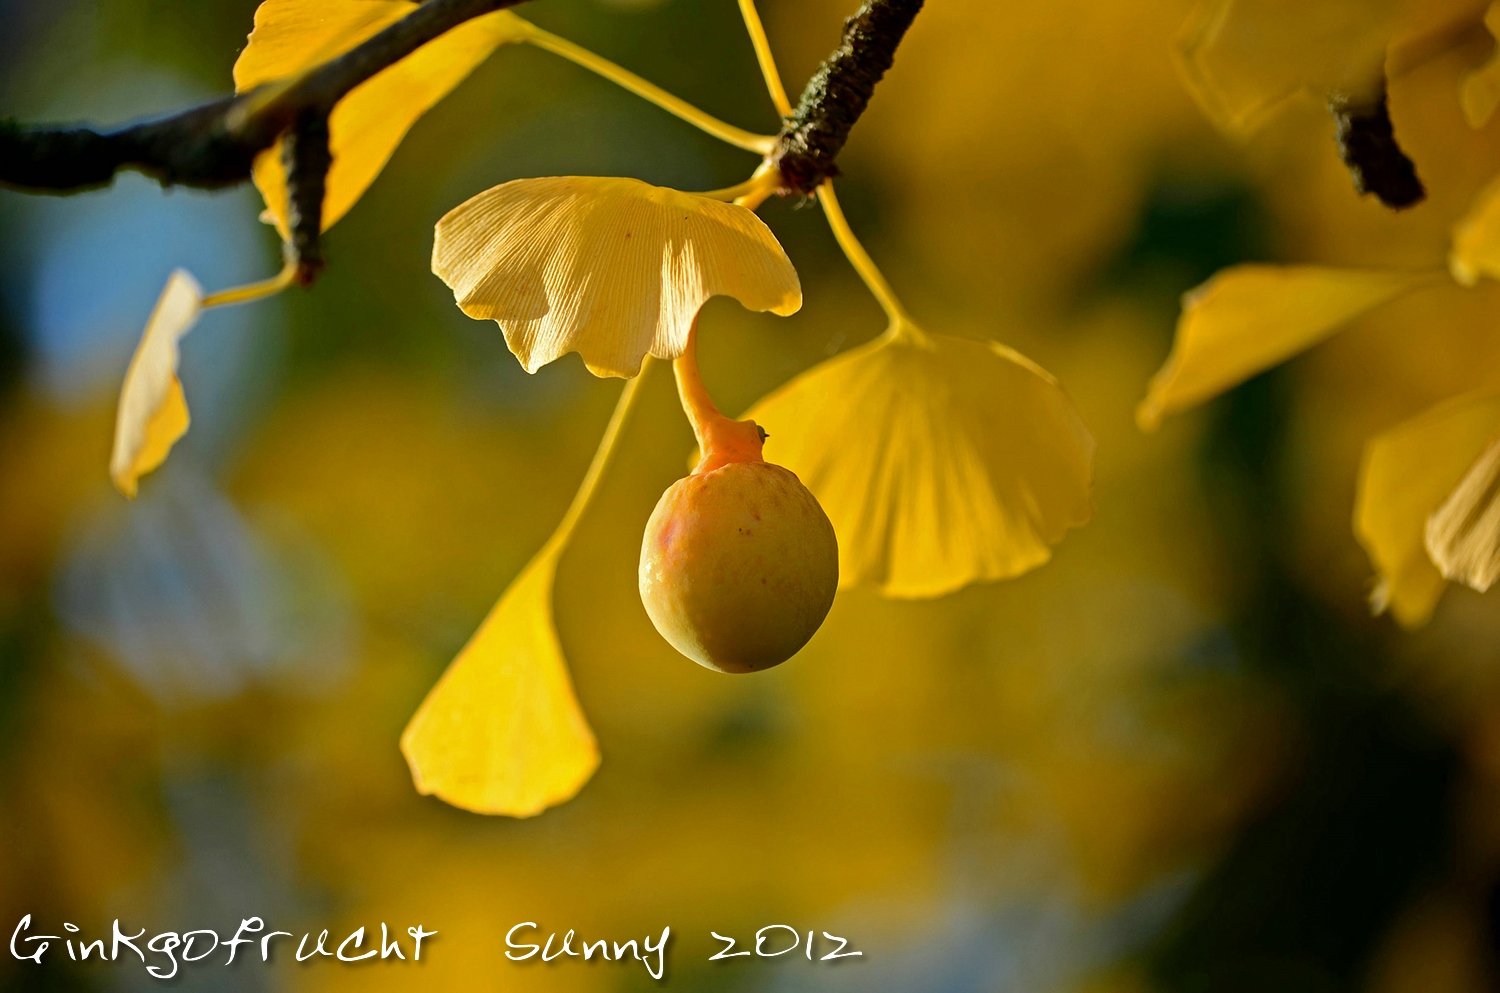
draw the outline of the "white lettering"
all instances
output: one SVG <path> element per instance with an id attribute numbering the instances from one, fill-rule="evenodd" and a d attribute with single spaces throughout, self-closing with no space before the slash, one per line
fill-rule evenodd
<path id="1" fill-rule="evenodd" d="M 425 931 L 423 926 L 419 925 L 414 928 L 409 927 L 407 930 L 409 935 L 413 937 L 415 941 L 415 945 L 413 961 L 420 961 L 421 946 L 422 940 L 426 937 L 430 937 L 435 935 L 439 932 L 433 931 Z"/>
<path id="2" fill-rule="evenodd" d="M 522 928 L 537 928 L 536 922 L 523 922 L 512 927 L 506 934 L 506 943 L 508 947 L 516 949 L 525 948 L 531 949 L 524 955 L 516 955 L 509 951 L 505 952 L 507 957 L 514 961 L 525 961 L 541 951 L 541 946 L 529 943 L 519 944 L 512 941 L 512 937 L 516 931 Z"/>
<path id="3" fill-rule="evenodd" d="M 253 943 L 253 939 L 248 939 L 240 937 L 248 930 L 258 932 L 264 930 L 265 924 L 258 916 L 242 920 L 233 937 L 224 943 L 228 947 L 229 952 L 226 964 L 233 964 L 238 945 Z"/>
<path id="4" fill-rule="evenodd" d="M 710 957 L 708 961 L 720 960 L 732 957 L 747 956 L 752 955 L 749 950 L 735 952 L 730 950 L 736 947 L 736 939 L 721 935 L 716 932 L 710 931 L 711 935 L 718 940 L 725 942 L 725 947 L 714 955 Z"/>
<path id="5" fill-rule="evenodd" d="M 61 936 L 49 935 L 28 936 L 23 941 L 43 941 L 33 955 L 21 955 L 16 948 L 16 940 L 22 930 L 29 930 L 32 918 L 28 913 L 21 920 L 13 933 L 10 943 L 10 951 L 17 960 L 30 960 L 40 965 L 43 955 L 49 946 L 49 942 L 43 939 L 59 940 Z"/>
<path id="6" fill-rule="evenodd" d="M 801 935 L 797 930 L 787 925 L 781 924 L 772 924 L 764 927 L 757 931 L 755 947 L 756 954 L 762 957 L 776 957 L 794 950 L 800 945 Z M 766 941 L 766 932 L 779 928 L 791 932 L 793 939 L 792 945 L 779 951 L 773 952 L 767 952 L 762 948 Z"/>
<path id="7" fill-rule="evenodd" d="M 148 966 L 146 971 L 157 979 L 169 979 L 175 976 L 178 970 L 178 964 L 173 952 L 182 942 L 177 932 L 164 932 L 151 938 L 147 945 L 148 950 L 166 955 L 171 965 L 171 972 L 163 972 L 160 966 Z"/>
<path id="8" fill-rule="evenodd" d="M 848 944 L 848 940 L 841 937 L 836 936 L 824 931 L 823 936 L 832 941 L 837 941 L 840 943 L 838 947 L 828 954 L 821 957 L 819 961 L 830 961 L 841 958 L 863 956 L 861 951 L 844 952 L 843 950 Z"/>
<path id="9" fill-rule="evenodd" d="M 311 933 L 306 933 L 299 943 L 296 958 L 299 963 L 307 960 L 317 954 L 332 957 L 333 953 L 328 951 L 324 945 L 329 933 L 325 928 L 317 939 L 314 950 L 304 956 L 303 951 L 306 941 Z"/>
<path id="10" fill-rule="evenodd" d="M 215 950 L 220 945 L 220 940 L 215 930 L 201 929 L 183 933 L 182 958 L 184 962 L 193 962 L 200 961 Z M 212 937 L 213 943 L 206 951 L 195 957 L 190 954 L 194 938 L 198 935 L 207 935 Z"/>
<path id="11" fill-rule="evenodd" d="M 365 928 L 361 926 L 341 943 L 337 950 L 337 956 L 340 961 L 355 962 L 370 958 L 378 954 L 378 949 L 373 949 L 361 955 L 345 957 L 345 948 L 352 943 L 357 951 L 362 945 L 365 933 Z"/>
<path id="12" fill-rule="evenodd" d="M 654 950 L 649 936 L 644 939 L 644 946 L 648 956 L 654 951 L 658 957 L 657 970 L 652 970 L 649 958 L 644 960 L 648 973 L 654 978 L 659 980 L 663 978 L 665 970 L 665 952 L 671 929 L 666 926 L 661 935 L 659 941 Z"/>
<path id="13" fill-rule="evenodd" d="M 404 960 L 404 955 L 399 944 L 399 940 L 389 940 L 388 935 L 387 926 L 383 921 L 381 927 L 382 931 L 381 940 L 381 956 L 382 960 L 388 957 L 393 953 L 399 959 Z"/>
<path id="14" fill-rule="evenodd" d="M 264 936 L 261 940 L 262 958 L 263 962 L 269 961 L 269 945 L 272 938 L 276 936 L 293 936 L 291 932 L 271 931 Z"/>
<path id="15" fill-rule="evenodd" d="M 112 948 L 110 957 L 111 961 L 117 960 L 119 951 L 122 944 L 137 954 L 143 964 L 146 958 L 140 948 L 134 944 L 134 940 L 142 938 L 145 934 L 144 926 L 137 934 L 128 936 L 120 930 L 119 919 L 114 919 L 112 932 Z"/>

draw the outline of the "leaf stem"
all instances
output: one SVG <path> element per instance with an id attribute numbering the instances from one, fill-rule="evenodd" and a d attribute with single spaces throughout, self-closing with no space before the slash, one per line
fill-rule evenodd
<path id="1" fill-rule="evenodd" d="M 590 70 L 728 144 L 764 156 L 770 153 L 776 141 L 775 136 L 755 134 L 726 123 L 616 64 L 568 40 L 526 22 L 528 26 L 526 41 Z"/>
<path id="2" fill-rule="evenodd" d="M 763 461 L 762 448 L 765 436 L 753 421 L 732 419 L 723 414 L 713 401 L 702 380 L 696 354 L 697 322 L 691 328 L 683 353 L 673 362 L 674 374 L 682 407 L 693 429 L 701 456 L 693 474 L 706 473 L 730 463 Z"/>
<path id="3" fill-rule="evenodd" d="M 780 171 L 766 159 L 757 168 L 747 180 L 733 186 L 713 191 L 702 192 L 697 195 L 755 209 L 780 187 Z"/>
<path id="4" fill-rule="evenodd" d="M 269 279 L 208 294 L 203 298 L 202 305 L 205 309 L 215 307 L 250 302 L 277 294 L 296 283 L 299 271 L 299 264 L 294 261 L 288 261 L 278 275 Z"/>
<path id="5" fill-rule="evenodd" d="M 594 497 L 604 473 L 617 449 L 622 430 L 639 395 L 641 386 L 654 362 L 647 355 L 638 374 L 627 380 L 585 475 L 566 512 L 547 544 L 546 549 L 561 549 L 570 539 L 578 523 Z"/>
<path id="6" fill-rule="evenodd" d="M 753 0 L 739 0 L 739 6 L 759 64 L 770 97 L 780 117 L 786 119 L 792 116 L 793 110 L 779 73 L 761 20 Z"/>
<path id="7" fill-rule="evenodd" d="M 825 178 L 819 187 L 816 194 L 838 243 L 852 266 L 860 276 L 890 320 L 892 328 L 915 327 L 914 323 L 900 302 L 889 284 L 850 228 L 834 193 L 832 181 Z"/>

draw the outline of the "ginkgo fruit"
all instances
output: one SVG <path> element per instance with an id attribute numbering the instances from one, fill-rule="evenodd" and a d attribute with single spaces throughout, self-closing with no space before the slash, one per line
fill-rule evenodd
<path id="1" fill-rule="evenodd" d="M 658 632 L 682 654 L 707 667 L 732 674 L 757 671 L 782 663 L 804 646 L 820 626 L 833 602 L 838 576 L 837 546 L 832 525 L 811 493 L 788 469 L 760 460 L 731 463 L 678 480 L 663 495 L 646 526 L 638 579 L 642 601 Z"/>
<path id="2" fill-rule="evenodd" d="M 717 412 L 698 379 L 692 336 L 686 351 L 675 365 L 679 388 L 704 454 L 692 474 L 669 486 L 657 504 L 645 528 L 638 577 L 641 599 L 656 629 L 677 651 L 706 667 L 730 674 L 760 671 L 787 661 L 811 639 L 830 610 L 838 584 L 838 548 L 833 526 L 816 499 L 791 470 L 763 461 L 763 432 L 751 421 L 735 421 Z"/>

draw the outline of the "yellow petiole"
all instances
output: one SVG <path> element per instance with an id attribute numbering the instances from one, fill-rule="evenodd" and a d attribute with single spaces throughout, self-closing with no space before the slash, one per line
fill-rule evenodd
<path id="1" fill-rule="evenodd" d="M 219 291 L 205 296 L 202 301 L 202 308 L 208 308 L 250 302 L 274 295 L 291 286 L 296 280 L 298 268 L 295 263 L 287 263 L 278 275 L 270 279 Z"/>
<path id="2" fill-rule="evenodd" d="M 837 241 L 852 266 L 860 276 L 889 318 L 894 330 L 915 329 L 914 323 L 873 261 L 855 236 L 843 214 L 833 190 L 832 181 L 825 179 L 818 188 L 817 196 Z"/>
<path id="3" fill-rule="evenodd" d="M 584 67 L 630 91 L 709 134 L 739 148 L 764 156 L 773 150 L 775 136 L 760 135 L 741 129 L 720 120 L 614 63 L 570 41 L 527 22 L 526 41 Z"/>
<path id="4" fill-rule="evenodd" d="M 791 117 L 793 111 L 775 63 L 763 25 L 753 0 L 739 0 L 739 5 L 746 28 L 751 39 L 768 92 L 779 115 L 784 119 Z"/>
<path id="5" fill-rule="evenodd" d="M 754 210 L 781 186 L 781 175 L 777 167 L 767 160 L 762 162 L 750 178 L 743 182 L 727 188 L 697 194 L 712 199 L 732 202 L 738 205 Z"/>
<path id="6" fill-rule="evenodd" d="M 561 546 L 567 543 L 592 499 L 616 449 L 624 425 L 637 399 L 642 384 L 652 364 L 652 359 L 647 355 L 638 374 L 626 382 L 615 408 L 584 477 L 565 514 L 548 542 L 548 546 Z"/>

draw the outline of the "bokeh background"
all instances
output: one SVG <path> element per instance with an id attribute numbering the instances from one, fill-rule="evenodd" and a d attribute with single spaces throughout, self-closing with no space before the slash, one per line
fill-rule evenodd
<path id="1" fill-rule="evenodd" d="M 1168 347 L 1179 294 L 1227 263 L 1268 260 L 1411 266 L 1442 264 L 1450 225 L 1500 165 L 1500 124 L 1476 133 L 1464 126 L 1455 90 L 1492 47 L 1480 34 L 1392 82 L 1395 124 L 1433 195 L 1400 217 L 1354 195 L 1316 103 L 1294 103 L 1246 147 L 1215 134 L 1180 84 L 1169 53 L 1189 0 L 930 0 L 842 158 L 844 207 L 910 308 L 928 329 L 1013 344 L 1062 378 L 1098 438 L 1097 517 L 1035 574 L 924 603 L 847 592 L 804 653 L 767 674 L 729 678 L 687 663 L 655 635 L 634 591 L 640 531 L 660 491 L 683 472 L 692 440 L 665 375 L 651 380 L 618 462 L 560 567 L 558 627 L 605 763 L 576 800 L 532 820 L 482 819 L 414 793 L 396 739 L 426 690 L 563 512 L 620 386 L 588 377 L 575 355 L 528 377 L 492 325 L 468 320 L 428 268 L 432 225 L 447 209 L 499 181 L 543 174 L 619 174 L 691 190 L 739 182 L 754 162 L 546 52 L 505 47 L 417 125 L 375 186 L 325 240 L 331 267 L 313 290 L 208 314 L 183 346 L 194 429 L 130 505 L 105 476 L 117 384 L 157 291 L 177 264 L 216 288 L 270 275 L 280 257 L 253 190 L 164 192 L 136 175 L 69 199 L 0 192 L 0 921 L 184 931 L 261 915 L 283 930 L 422 925 L 440 932 L 419 966 L 187 967 L 174 985 L 199 990 L 632 990 L 656 987 L 638 966 L 506 963 L 502 935 L 515 922 L 619 940 L 674 928 L 667 987 L 687 991 L 1467 991 L 1493 988 L 1500 934 L 1500 620 L 1493 600 L 1453 588 L 1429 628 L 1410 634 L 1366 611 L 1370 569 L 1348 526 L 1362 439 L 1442 398 L 1498 379 L 1494 289 L 1432 291 L 1383 310 L 1324 346 L 1147 438 L 1130 415 Z M 223 93 L 253 16 L 254 0 L 2 0 L 0 116 L 112 123 Z M 798 371 L 878 334 L 883 324 L 813 208 L 780 201 L 762 209 L 801 273 L 807 305 L 789 320 L 710 303 L 700 345 L 706 380 L 727 410 L 739 410 Z M 739 124 L 770 132 L 776 123 L 732 0 L 538 0 L 521 12 Z M 764 0 L 769 35 L 794 90 L 831 48 L 854 0 Z M 847 935 L 865 958 L 836 968 L 786 959 L 709 964 L 710 929 L 744 939 L 771 922 Z M 158 986 L 135 964 L 74 963 L 54 951 L 41 968 L 0 956 L 3 990 L 126 990 Z"/>

